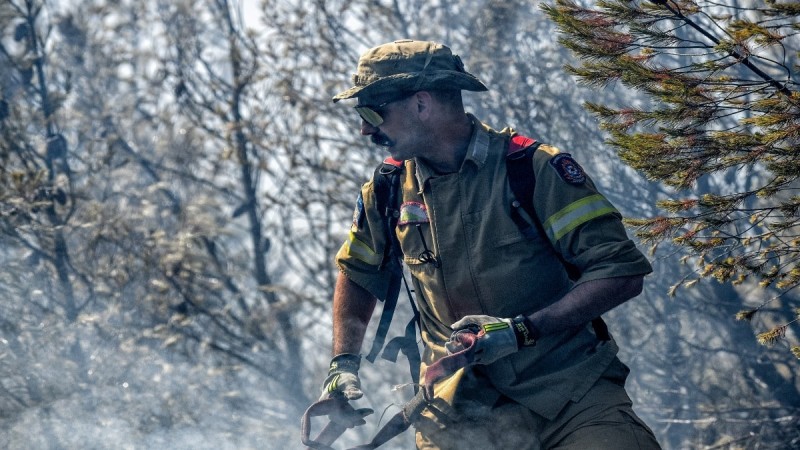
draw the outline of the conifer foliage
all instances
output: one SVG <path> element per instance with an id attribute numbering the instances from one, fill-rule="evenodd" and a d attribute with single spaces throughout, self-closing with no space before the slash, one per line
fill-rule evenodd
<path id="1" fill-rule="evenodd" d="M 685 260 L 697 263 L 695 271 L 673 286 L 670 293 L 706 278 L 736 285 L 753 282 L 764 288 L 764 304 L 741 311 L 736 318 L 747 321 L 771 304 L 793 311 L 792 316 L 757 337 L 760 343 L 771 344 L 786 336 L 787 328 L 800 319 L 797 289 L 800 284 L 800 195 L 797 190 L 800 173 L 800 72 L 797 59 L 800 51 L 800 3 L 772 0 L 749 2 L 745 8 L 739 2 L 678 0 L 638 1 L 608 0 L 584 5 L 568 0 L 559 0 L 543 8 L 561 31 L 560 41 L 580 58 L 580 64 L 565 68 L 581 82 L 597 88 L 620 84 L 645 96 L 644 104 L 617 106 L 588 102 L 584 106 L 597 116 L 623 161 L 649 178 L 676 190 L 681 198 L 663 199 L 656 204 L 663 213 L 655 217 L 630 220 L 640 238 L 655 245 L 667 241 L 690 250 Z M 791 351 L 800 358 L 800 346 Z"/>

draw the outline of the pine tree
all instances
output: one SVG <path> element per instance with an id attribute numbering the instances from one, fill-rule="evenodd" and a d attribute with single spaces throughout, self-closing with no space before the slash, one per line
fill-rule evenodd
<path id="1" fill-rule="evenodd" d="M 543 7 L 562 32 L 560 42 L 579 56 L 580 64 L 565 67 L 581 82 L 598 88 L 618 83 L 645 96 L 646 106 L 616 106 L 587 102 L 584 106 L 597 116 L 623 161 L 649 178 L 677 190 L 683 198 L 660 200 L 657 205 L 664 213 L 655 217 L 628 220 L 642 240 L 656 245 L 669 241 L 689 251 L 684 260 L 697 263 L 696 270 L 673 286 L 669 294 L 708 278 L 733 285 L 756 281 L 770 297 L 759 306 L 741 311 L 736 318 L 746 321 L 778 300 L 794 308 L 794 317 L 757 336 L 760 343 L 771 344 L 784 337 L 788 327 L 800 320 L 800 304 L 794 291 L 800 286 L 800 196 L 797 192 L 800 169 L 800 73 L 796 58 L 800 53 L 800 2 L 768 0 L 739 7 L 738 2 L 710 2 L 687 0 L 628 1 L 618 0 L 600 1 L 589 7 L 567 0 L 559 0 Z M 794 346 L 791 351 L 800 359 L 800 347 Z"/>

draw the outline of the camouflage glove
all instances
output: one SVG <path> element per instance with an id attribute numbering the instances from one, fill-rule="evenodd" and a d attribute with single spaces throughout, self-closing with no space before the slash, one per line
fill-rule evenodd
<path id="1" fill-rule="evenodd" d="M 446 346 L 448 353 L 455 353 L 458 349 L 458 333 L 471 333 L 476 334 L 478 338 L 475 344 L 474 363 L 487 365 L 518 351 L 521 347 L 535 345 L 535 340 L 531 323 L 525 316 L 521 315 L 513 319 L 495 317 L 484 315 L 469 315 L 454 323 L 451 327 L 454 331 Z"/>
<path id="2" fill-rule="evenodd" d="M 361 398 L 363 395 L 358 374 L 361 356 L 357 355 L 344 353 L 336 356 L 331 360 L 328 376 L 324 382 L 322 394 L 320 400 L 326 399 L 338 392 L 348 400 L 355 400 Z"/>

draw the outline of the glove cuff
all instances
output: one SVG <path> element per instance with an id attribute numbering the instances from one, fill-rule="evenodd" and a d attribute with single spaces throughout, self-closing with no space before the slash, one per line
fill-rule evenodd
<path id="1" fill-rule="evenodd" d="M 540 334 L 528 317 L 524 315 L 519 315 L 512 320 L 512 325 L 517 341 L 518 348 L 525 346 L 534 346 Z"/>
<path id="2" fill-rule="evenodd" d="M 335 373 L 349 372 L 350 373 L 357 374 L 360 367 L 361 356 L 347 353 L 345 353 L 334 356 L 330 363 L 328 375 Z"/>

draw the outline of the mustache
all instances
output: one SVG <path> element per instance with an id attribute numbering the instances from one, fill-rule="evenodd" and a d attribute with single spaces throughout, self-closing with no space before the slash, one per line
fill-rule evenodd
<path id="1" fill-rule="evenodd" d="M 390 146 L 394 144 L 394 143 L 389 137 L 382 133 L 378 132 L 373 134 L 372 134 L 370 138 L 373 143 L 377 145 L 384 146 Z"/>

